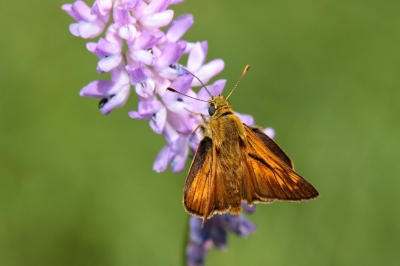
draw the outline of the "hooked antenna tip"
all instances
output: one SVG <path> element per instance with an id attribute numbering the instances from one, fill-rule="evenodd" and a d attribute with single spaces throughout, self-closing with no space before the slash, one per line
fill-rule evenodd
<path id="1" fill-rule="evenodd" d="M 245 74 L 251 67 L 251 65 L 246 65 L 245 70 L 244 68 L 243 74 Z"/>
<path id="2" fill-rule="evenodd" d="M 209 102 L 208 101 L 196 98 L 183 93 L 178 91 L 178 90 L 175 89 L 171 87 L 167 87 L 166 89 L 172 92 L 177 93 L 184 96 L 197 100 L 205 102 Z"/>
<path id="3" fill-rule="evenodd" d="M 167 90 L 174 92 L 179 92 L 177 90 L 171 87 L 167 87 Z"/>
<path id="4" fill-rule="evenodd" d="M 226 98 L 227 99 L 229 98 L 235 89 L 239 84 L 242 79 L 249 69 L 250 69 L 251 65 L 246 65 L 241 76 L 234 87 Z"/>

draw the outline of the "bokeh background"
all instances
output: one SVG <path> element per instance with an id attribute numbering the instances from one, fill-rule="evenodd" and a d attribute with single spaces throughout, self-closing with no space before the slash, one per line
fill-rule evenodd
<path id="1" fill-rule="evenodd" d="M 253 115 L 258 125 L 275 128 L 277 141 L 294 160 L 297 170 L 321 192 L 321 198 L 307 203 L 279 203 L 258 206 L 258 211 L 249 217 L 257 226 L 257 232 L 245 239 L 230 235 L 228 248 L 225 252 L 211 251 L 206 265 L 398 265 L 400 261 L 400 139 L 400 73 L 400 2 L 395 0 L 279 1 L 186 0 L 183 4 L 172 7 L 177 14 L 194 13 L 195 24 L 183 38 L 190 41 L 209 40 L 208 61 L 218 57 L 225 60 L 226 68 L 217 78 L 228 78 L 227 89 L 235 84 L 245 64 L 254 66 L 230 99 L 235 110 Z M 97 107 L 98 100 L 78 97 L 79 90 L 92 80 L 101 78 L 95 70 L 97 58 L 85 49 L 85 41 L 69 34 L 68 25 L 74 21 L 60 9 L 64 1 L 57 0 L 25 1 L 1 1 L 0 8 L 1 58 L 0 71 L 0 265 L 181 265 L 187 218 L 181 202 L 183 185 L 188 169 L 177 175 L 169 171 L 158 174 L 152 170 L 153 160 L 165 143 L 163 137 L 153 133 L 146 121 L 131 120 L 126 112 L 136 109 L 137 100 L 132 97 L 124 108 L 115 110 L 108 116 L 102 116 Z"/>

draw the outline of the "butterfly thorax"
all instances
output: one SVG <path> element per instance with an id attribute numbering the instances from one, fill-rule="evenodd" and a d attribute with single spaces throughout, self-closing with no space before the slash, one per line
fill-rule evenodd
<path id="1" fill-rule="evenodd" d="M 246 132 L 243 125 L 241 121 L 235 114 L 227 100 L 221 95 L 217 96 L 213 96 L 209 102 L 210 106 L 214 106 L 214 113 L 210 118 L 205 129 L 204 135 L 209 136 L 218 147 L 222 142 L 226 142 L 226 145 L 234 146 L 232 145 L 236 143 L 232 141 L 246 140 Z M 233 138 L 239 138 L 237 139 L 231 139 Z"/>

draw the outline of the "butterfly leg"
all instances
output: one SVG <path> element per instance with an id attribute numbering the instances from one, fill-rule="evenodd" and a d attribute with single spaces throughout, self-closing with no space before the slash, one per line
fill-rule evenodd
<path id="1" fill-rule="evenodd" d="M 195 112 L 190 110 L 186 108 L 184 108 L 185 110 L 191 113 L 196 115 L 200 115 L 202 118 L 205 124 L 206 122 L 207 124 L 207 119 L 205 117 L 203 113 L 199 112 Z"/>
<path id="2" fill-rule="evenodd" d="M 185 110 L 193 114 L 197 115 L 201 115 L 203 113 L 193 111 L 188 109 L 189 108 L 184 107 Z"/>
<path id="3" fill-rule="evenodd" d="M 205 127 L 205 126 L 201 124 L 199 125 L 190 132 L 185 132 L 177 131 L 178 133 L 183 134 L 191 135 L 195 133 L 199 128 L 204 129 Z"/>

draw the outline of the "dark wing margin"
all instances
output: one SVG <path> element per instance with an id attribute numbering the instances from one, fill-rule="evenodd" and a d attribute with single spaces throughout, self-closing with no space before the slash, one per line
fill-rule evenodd
<path id="1" fill-rule="evenodd" d="M 207 203 L 211 187 L 210 180 L 212 172 L 212 152 L 213 152 L 212 148 L 213 144 L 211 138 L 205 136 L 200 143 L 194 158 L 191 165 L 188 176 L 185 183 L 184 190 L 183 204 L 187 212 L 191 214 L 199 217 L 203 217 L 206 212 Z"/>
<path id="2" fill-rule="evenodd" d="M 314 199 L 318 197 L 319 195 L 318 191 L 307 181 L 295 172 L 274 153 L 263 144 L 265 143 L 257 140 L 256 136 L 252 137 L 250 136 L 254 133 L 251 127 L 245 127 L 248 134 L 246 151 L 248 155 L 247 159 L 252 173 L 250 177 L 255 190 L 256 197 L 260 198 L 260 201 L 268 203 L 275 200 L 290 201 L 298 201 Z"/>
<path id="3" fill-rule="evenodd" d="M 244 126 L 250 128 L 257 137 L 263 142 L 265 146 L 281 160 L 292 169 L 294 169 L 294 165 L 292 161 L 286 153 L 280 148 L 278 144 L 277 144 L 260 129 L 256 127 L 248 127 L 248 126 L 244 124 Z"/>

